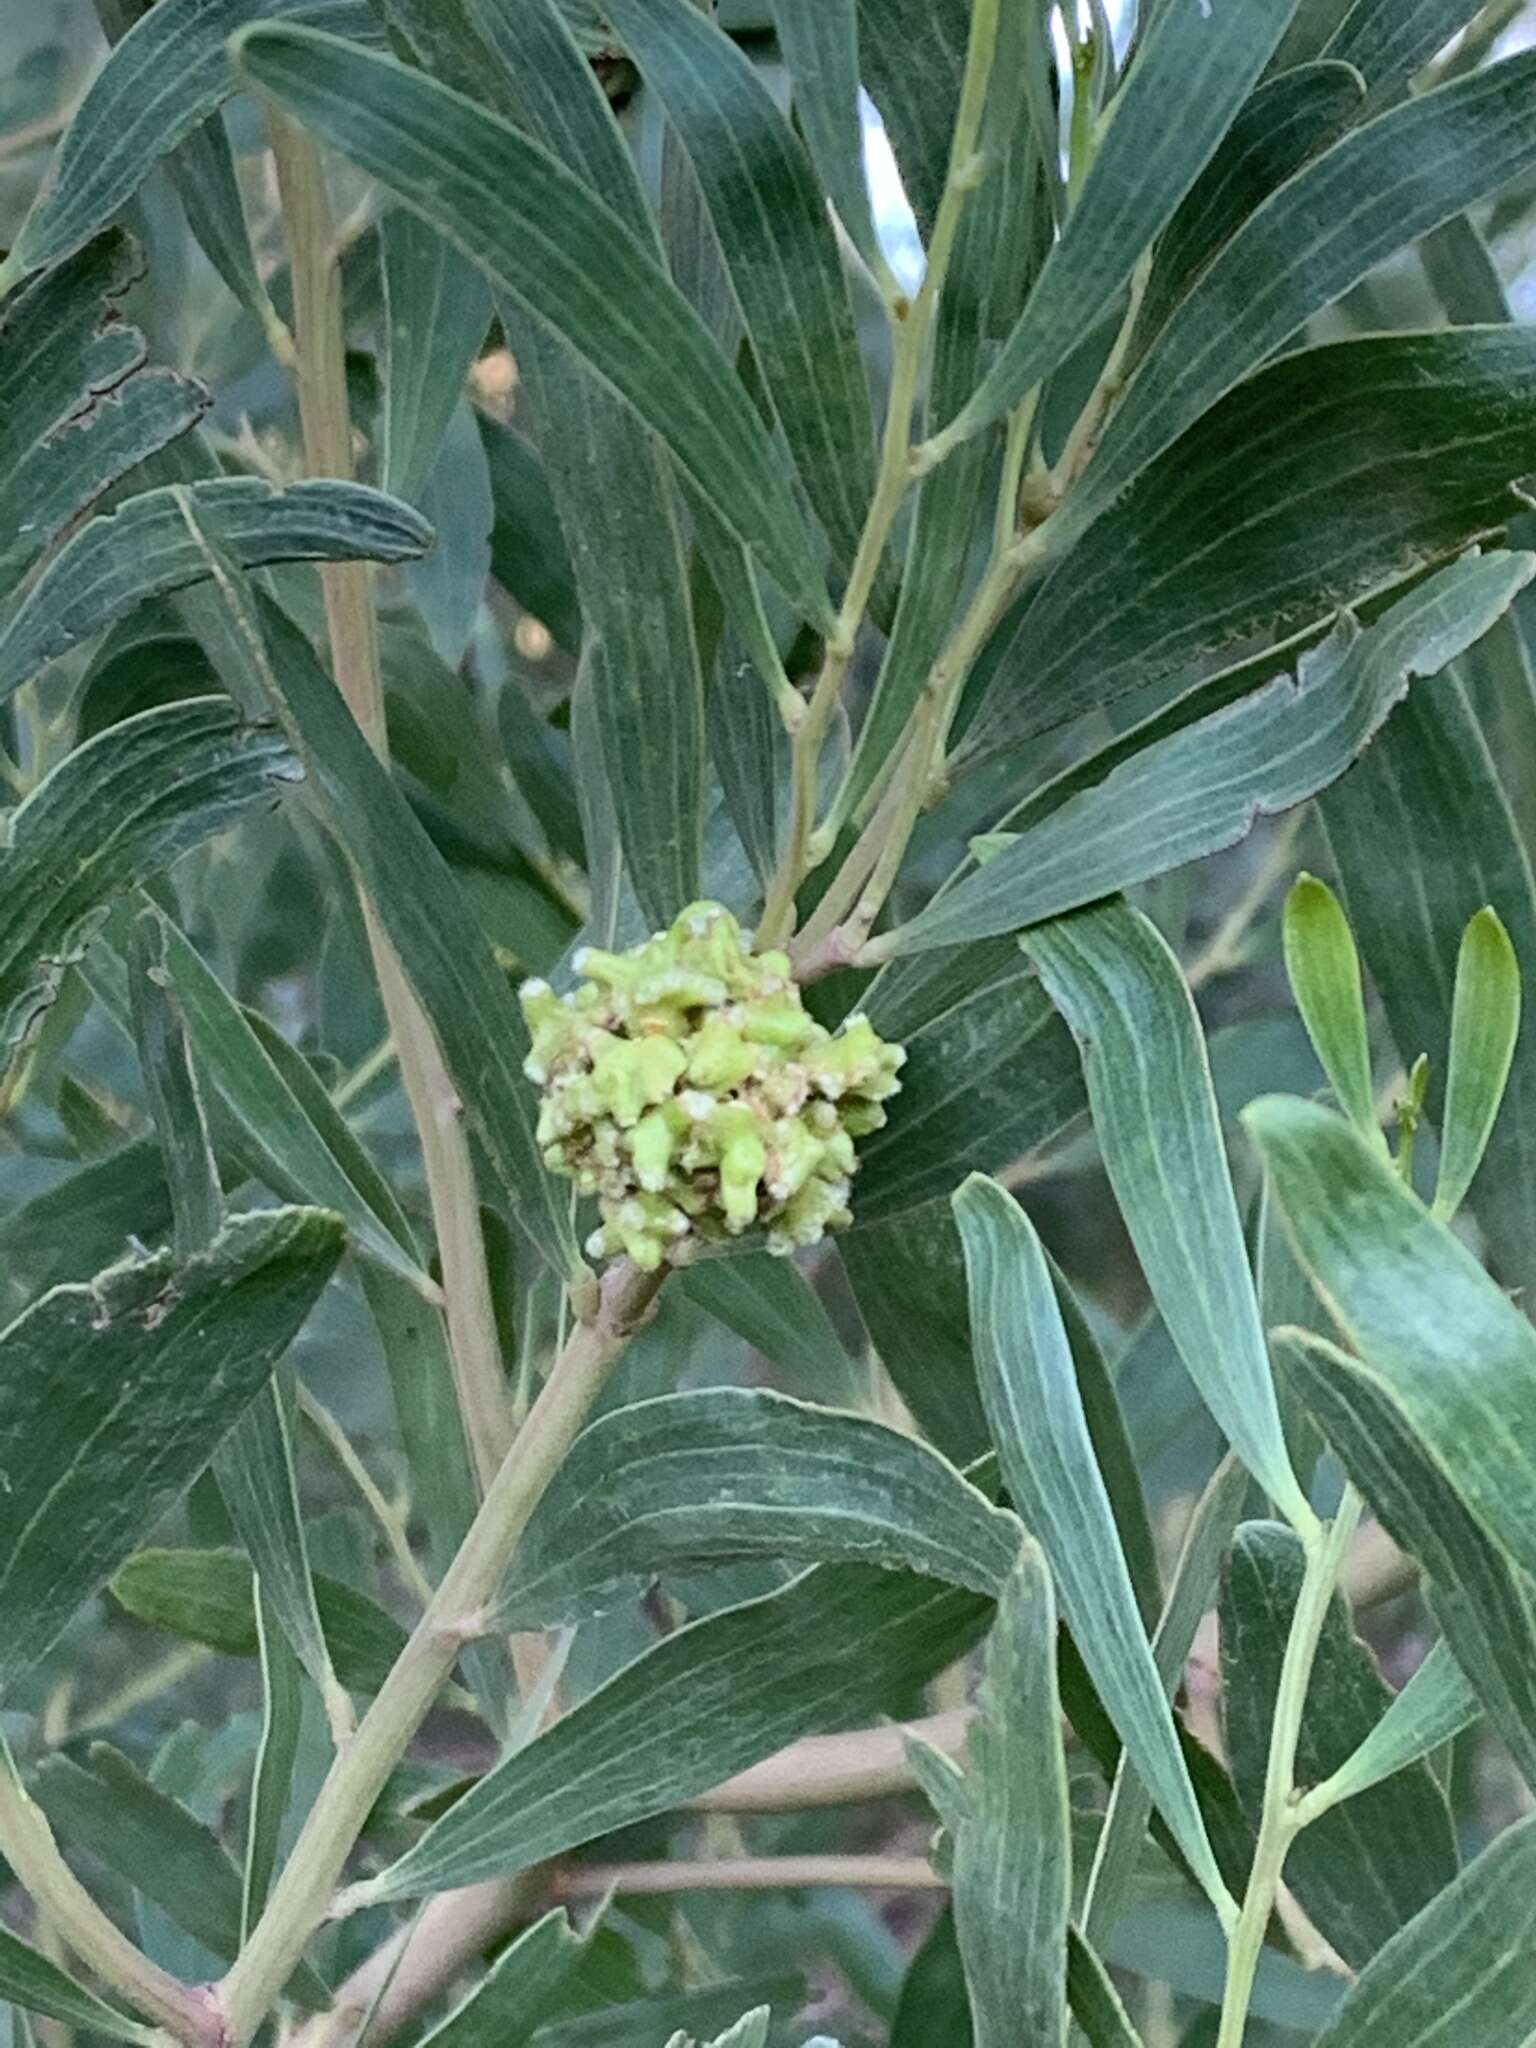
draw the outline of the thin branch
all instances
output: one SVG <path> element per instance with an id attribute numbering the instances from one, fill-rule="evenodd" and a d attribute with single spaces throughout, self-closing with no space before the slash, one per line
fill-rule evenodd
<path id="1" fill-rule="evenodd" d="M 604 1276 L 593 1316 L 577 1325 L 550 1373 L 509 1456 L 504 1460 L 459 1552 L 348 1747 L 333 1763 L 256 1928 L 218 1990 L 230 2048 L 244 2048 L 269 2011 L 316 1930 L 330 1914 L 335 1886 L 373 1805 L 445 1683 L 465 1643 L 484 1631 L 485 1616 L 532 1512 L 635 1331 L 648 1315 L 663 1278 L 620 1260 Z M 353 1910 L 370 1900 L 366 1883 L 335 1901 L 338 1912 Z"/>
<path id="2" fill-rule="evenodd" d="M 384 1536 L 402 1580 L 424 1605 L 432 1598 L 432 1587 L 411 1551 L 406 1537 L 404 1517 L 386 1500 L 338 1420 L 301 1381 L 297 1390 L 300 1413 L 313 1429 L 335 1463 L 356 1490 Z"/>
<path id="3" fill-rule="evenodd" d="M 556 1898 L 568 1900 L 602 1898 L 614 1892 L 634 1896 L 692 1892 L 835 1887 L 924 1892 L 948 1889 L 927 1859 L 884 1855 L 803 1855 L 795 1856 L 574 1866 L 557 1873 L 552 1884 Z"/>

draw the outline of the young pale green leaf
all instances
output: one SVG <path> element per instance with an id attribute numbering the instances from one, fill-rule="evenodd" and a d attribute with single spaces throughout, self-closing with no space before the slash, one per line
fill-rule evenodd
<path id="1" fill-rule="evenodd" d="M 1422 1563 L 1431 1582 L 1431 1601 L 1449 1648 L 1528 1783 L 1536 1784 L 1536 1583 L 1487 1537 L 1388 1394 L 1375 1385 L 1360 1361 L 1323 1340 L 1300 1332 L 1286 1332 L 1282 1351 L 1286 1366 L 1323 1433 L 1393 1538 Z"/>
<path id="2" fill-rule="evenodd" d="M 581 1961 L 589 1938 L 577 1935 L 564 1909 L 556 1907 L 507 1942 L 474 1989 L 422 2038 L 421 2048 L 506 2048 L 506 2044 L 525 2042 L 557 2006 L 568 1983 Z"/>
<path id="3" fill-rule="evenodd" d="M 425 75 L 321 33 L 281 26 L 244 30 L 236 45 L 238 67 L 253 83 L 380 180 L 479 263 L 495 288 L 518 301 L 577 353 L 658 435 L 739 539 L 759 550 L 765 565 L 810 620 L 830 625 L 829 604 L 783 470 L 744 389 L 686 302 L 626 225 L 547 150 Z"/>
<path id="4" fill-rule="evenodd" d="M 196 422 L 211 402 L 203 387 L 166 369 L 148 367 L 144 335 L 117 317 L 115 304 L 129 289 L 141 267 L 133 243 L 116 229 L 11 299 L 0 322 L 0 372 L 7 398 L 0 434 L 0 591 L 10 590 L 30 563 L 79 511 L 132 467 Z"/>
<path id="5" fill-rule="evenodd" d="M 385 315 L 381 487 L 396 497 L 415 503 L 434 466 L 470 369 L 486 337 L 492 315 L 489 299 L 481 272 L 439 233 L 407 209 L 395 208 L 385 214 L 379 232 Z"/>
<path id="6" fill-rule="evenodd" d="M 756 1350 L 825 1399 L 841 1399 L 854 1393 L 858 1380 L 856 1369 L 821 1299 L 795 1263 L 762 1252 L 746 1254 L 703 1261 L 681 1271 L 675 1284 L 682 1293 Z"/>
<path id="7" fill-rule="evenodd" d="M 1244 636 L 1303 627 L 1503 527 L 1525 504 L 1511 482 L 1536 465 L 1536 341 L 1515 327 L 1361 337 L 1284 357 L 1238 388 L 1150 467 L 1071 552 L 1028 604 L 1005 620 L 984 658 L 985 694 L 959 751 L 959 760 L 974 765 Z"/>
<path id="8" fill-rule="evenodd" d="M 877 278 L 889 275 L 873 220 L 869 189 L 864 168 L 864 137 L 860 107 L 859 26 L 856 0 L 770 0 L 779 49 L 790 76 L 796 120 L 819 179 L 852 243 Z"/>
<path id="9" fill-rule="evenodd" d="M 1326 45 L 1326 55 L 1353 64 L 1366 80 L 1373 107 L 1395 97 L 1479 10 L 1476 0 L 1355 0 Z"/>
<path id="10" fill-rule="evenodd" d="M 1364 83 L 1351 65 L 1333 62 L 1315 62 L 1286 70 L 1260 84 L 1241 107 L 1224 140 L 1159 239 L 1137 315 L 1131 359 L 1138 361 L 1205 267 L 1266 199 L 1309 161 L 1334 142 L 1358 118 Z"/>
<path id="11" fill-rule="evenodd" d="M 534 1095 L 520 1069 L 528 1038 L 519 1008 L 449 870 L 384 765 L 379 762 L 301 630 L 269 599 L 253 610 L 226 562 L 205 541 L 202 558 L 218 586 L 223 654 L 249 694 L 264 694 L 292 730 L 311 777 L 311 790 L 329 829 L 350 859 L 430 1019 L 455 1086 L 534 1244 L 559 1273 L 572 1273 L 579 1265 L 567 1202 L 545 1173 L 534 1140 Z"/>
<path id="12" fill-rule="evenodd" d="M 1050 1560 L 1066 1621 L 1110 1719 L 1201 1885 L 1221 1911 L 1230 1905 L 1175 1736 L 1172 1717 L 1147 1641 L 1083 1412 L 1070 1350 L 1043 1252 L 1024 1211 L 996 1184 L 973 1175 L 953 1200 L 969 1280 L 972 1341 L 983 1400 L 998 1449 L 1001 1472 L 1017 1511 Z"/>
<path id="13" fill-rule="evenodd" d="M 1305 1803 L 1307 1813 L 1321 1812 L 1383 1784 L 1455 1738 L 1479 1719 L 1483 1711 L 1475 1690 L 1442 1637 L 1361 1742 L 1333 1772 L 1310 1788 Z"/>
<path id="14" fill-rule="evenodd" d="M 996 1171 L 1054 1137 L 1084 1106 L 1082 1078 L 1072 1041 L 1026 963 L 1010 950 L 999 973 L 910 1033 L 901 1033 L 909 1055 L 887 1124 L 862 1145 L 854 1207 L 856 1227 L 877 1223 L 949 1194 L 967 1171 Z M 876 989 L 865 1006 L 877 1030 L 893 1036 L 896 1003 L 887 1006 Z"/>
<path id="15" fill-rule="evenodd" d="M 1392 1169 L 1344 1121 L 1320 1105 L 1273 1095 L 1253 1102 L 1243 1119 L 1263 1157 L 1301 1263 L 1362 1362 L 1362 1374 L 1398 1407 L 1407 1425 L 1489 1536 L 1527 1573 L 1536 1573 L 1536 1472 L 1524 1448 L 1536 1440 L 1536 1331 L 1461 1242 L 1436 1221 Z"/>
<path id="16" fill-rule="evenodd" d="M 1460 947 L 1453 1000 L 1439 1168 L 1432 1213 L 1446 1222 L 1458 1211 L 1480 1166 L 1503 1101 L 1519 1035 L 1522 997 L 1520 965 L 1504 925 L 1491 907 L 1484 907 L 1468 923 Z"/>
<path id="17" fill-rule="evenodd" d="M 322 1211 L 284 1209 L 231 1218 L 207 1253 L 178 1264 L 167 1254 L 129 1260 L 85 1284 L 56 1288 L 0 1333 L 0 1441 L 5 1442 L 7 1486 L 0 1509 L 0 1581 L 4 1618 L 0 1639 L 0 1687 L 7 1689 L 45 1653 L 81 1602 L 102 1586 L 145 1532 L 190 1485 L 228 1429 L 261 1388 L 327 1282 L 341 1250 L 340 1224 Z"/>
<path id="18" fill-rule="evenodd" d="M 113 1597 L 138 1620 L 228 1656 L 256 1658 L 261 1646 L 250 1562 L 236 1551 L 150 1548 L 136 1553 L 122 1564 L 110 1580 Z M 314 1574 L 315 1599 L 328 1650 L 339 1677 L 350 1689 L 375 1692 L 406 1642 L 404 1631 L 374 1600 L 337 1580 Z"/>
<path id="19" fill-rule="evenodd" d="M 1044 2048 L 1065 2048 L 1067 2028 L 1066 1945 L 1071 1879 L 1071 1833 L 1068 1786 L 1056 1681 L 1056 1606 L 1050 1571 L 1039 1545 L 1027 1539 L 1001 1591 L 976 1718 L 968 1733 L 965 1814 L 954 1834 L 952 1888 L 956 1929 L 969 1989 L 975 2048 L 1011 2048 L 1021 2037 Z"/>
<path id="20" fill-rule="evenodd" d="M 337 1745 L 352 1732 L 352 1709 L 333 1667 L 316 1600 L 293 1459 L 287 1397 L 276 1375 L 245 1410 L 216 1451 L 211 1468 L 241 1544 L 254 1567 L 263 1598 L 320 1695 Z"/>
<path id="21" fill-rule="evenodd" d="M 1315 877 L 1303 872 L 1292 886 L 1284 906 L 1282 929 L 1285 963 L 1292 994 L 1338 1102 L 1370 1144 L 1384 1148 L 1376 1113 L 1359 957 L 1344 911 L 1332 889 Z"/>
<path id="22" fill-rule="evenodd" d="M 51 178 L 21 227 L 5 269 L 21 274 L 53 264 L 82 246 L 116 216 L 158 161 L 191 134 L 237 87 L 226 53 L 229 36 L 252 19 L 291 18 L 364 40 L 379 39 L 378 24 L 362 0 L 158 0 L 117 42 L 68 126 Z"/>
<path id="23" fill-rule="evenodd" d="M 407 1225 L 389 1196 L 390 1221 L 381 1218 L 375 1175 L 370 1168 L 366 1186 L 360 1186 L 349 1171 L 359 1147 L 348 1139 L 344 1155 L 336 1139 L 347 1127 L 328 1103 L 320 1126 L 294 1093 L 254 1024 L 185 938 L 168 920 L 160 919 L 163 970 L 204 1073 L 238 1128 L 240 1149 L 247 1167 L 285 1199 L 314 1202 L 343 1217 L 355 1248 L 430 1297 L 437 1291 L 410 1251 Z"/>
<path id="24" fill-rule="evenodd" d="M 176 1799 L 154 1785 L 119 1750 L 100 1742 L 91 1745 L 80 1762 L 58 1751 L 44 1758 L 28 1788 L 64 1844 L 87 1850 L 223 1960 L 234 1958 L 241 1940 L 241 1875 L 213 1832 Z M 324 2006 L 329 1995 L 312 1970 L 303 1965 L 290 1989 L 308 2007 Z"/>
<path id="25" fill-rule="evenodd" d="M 688 1624 L 625 1667 L 538 1738 L 504 1761 L 459 1800 L 398 1863 L 348 1897 L 351 1904 L 418 1896 L 526 1867 L 687 1800 L 802 1735 L 885 1710 L 893 1683 L 908 1688 L 943 1669 L 975 1640 L 992 1607 L 977 1595 L 936 1588 L 931 1581 L 860 1565 L 812 1569 L 779 1591 Z"/>
<path id="26" fill-rule="evenodd" d="M 1110 905 L 1032 930 L 1025 945 L 1078 1041 L 1101 1155 L 1154 1299 L 1192 1378 L 1226 1438 L 1288 1517 L 1306 1525 L 1311 1513 L 1290 1465 L 1221 1132 L 1199 1020 L 1175 958 L 1148 919 L 1122 906 Z"/>
<path id="27" fill-rule="evenodd" d="M 302 1669 L 271 1607 L 262 1598 L 258 1586 L 254 1606 L 262 1687 L 262 1720 L 252 1772 L 242 1872 L 241 1909 L 241 1942 L 246 1940 L 265 1907 L 280 1853 L 284 1823 L 293 1789 L 302 1731 L 303 1699 Z"/>
<path id="28" fill-rule="evenodd" d="M 1495 760 L 1496 729 L 1484 730 L 1475 705 L 1528 703 L 1530 679 L 1514 620 L 1505 620 L 1431 690 L 1411 692 L 1349 776 L 1323 795 L 1320 806 L 1344 901 L 1403 1066 L 1426 1054 L 1431 1062 L 1427 1114 L 1444 1128 L 1445 1053 L 1453 1034 L 1455 973 L 1466 926 L 1484 904 L 1494 906 L 1522 962 L 1536 961 L 1536 886 L 1525 842 Z M 1517 1039 L 1502 1112 L 1492 1127 L 1471 1198 L 1500 1278 L 1513 1287 L 1536 1284 L 1536 1043 L 1528 1033 Z M 1383 844 L 1395 848 L 1390 862 L 1378 858 Z"/>
<path id="29" fill-rule="evenodd" d="M 1315 1819 L 1297 1838 L 1286 1861 L 1285 1880 L 1313 1922 L 1351 1967 L 1359 1969 L 1457 1876 L 1458 1854 L 1445 1795 L 1423 1762 L 1407 1765 L 1373 1789 Z M 1305 1572 L 1305 1554 L 1293 1531 L 1271 1523 L 1247 1523 L 1239 1530 L 1227 1562 L 1220 1609 L 1224 1720 L 1234 1779 L 1247 1811 L 1256 1824 L 1262 1815 L 1270 1735 L 1283 1661 Z M 1391 1697 L 1367 1649 L 1355 1638 L 1348 1614 L 1336 1599 L 1325 1618 L 1311 1674 L 1295 1766 L 1297 1783 L 1310 1787 L 1328 1778 L 1377 1727 Z"/>
<path id="30" fill-rule="evenodd" d="M 205 1249 L 217 1233 L 224 1209 L 219 1175 L 181 1022 L 164 988 L 161 934 L 157 918 L 151 911 L 134 920 L 127 963 L 128 989 L 135 1044 L 170 1195 L 176 1255 L 182 1259 Z"/>
<path id="31" fill-rule="evenodd" d="M 226 698 L 201 698 L 148 711 L 107 729 L 66 757 L 9 817 L 5 844 L 0 849 L 0 1044 L 14 1046 L 53 1000 L 68 960 L 112 896 L 162 872 L 181 855 L 255 810 L 269 808 L 296 774 L 295 758 L 277 730 L 250 722 Z"/>
<path id="32" fill-rule="evenodd" d="M 1285 31 L 1295 0 L 1229 0 L 1219 8 L 1165 5 L 1141 41 L 1075 206 L 1041 273 L 1017 323 L 979 387 L 940 438 L 946 445 L 978 431 L 1013 407 L 1057 367 L 1115 302 L 1143 253 L 1167 223 L 1214 153 Z M 1168 119 L 1171 105 L 1180 107 L 1180 119 Z"/>
<path id="33" fill-rule="evenodd" d="M 26 2012 L 55 2019 L 70 2027 L 81 2027 L 110 2039 L 128 2042 L 132 2048 L 149 2048 L 163 2037 L 158 2029 L 135 2021 L 110 2006 L 10 1930 L 0 1926 L 0 1996 Z"/>
<path id="34" fill-rule="evenodd" d="M 874 482 L 874 429 L 846 281 L 830 218 L 808 158 L 749 59 L 689 0 L 612 0 L 607 17 L 665 110 L 692 161 L 751 340 L 753 352 L 813 508 L 845 567 L 856 553 Z"/>
<path id="35" fill-rule="evenodd" d="M 1218 251 L 1159 334 L 1106 432 L 1066 518 L 1067 527 L 1078 533 L 1121 492 L 1128 482 L 1247 374 L 1389 254 L 1473 205 L 1536 162 L 1536 54 L 1528 53 L 1416 98 L 1350 133 L 1279 188 Z"/>
<path id="36" fill-rule="evenodd" d="M 351 559 L 399 562 L 420 555 L 430 544 L 433 530 L 413 510 L 367 487 L 329 480 L 304 481 L 279 489 L 257 477 L 233 477 L 156 489 L 128 498 L 112 513 L 96 517 L 69 537 L 11 612 L 0 632 L 0 698 L 41 669 L 148 598 L 184 588 L 208 575 L 205 562 L 181 507 L 185 499 L 212 540 L 242 567 L 293 560 Z"/>
<path id="37" fill-rule="evenodd" d="M 1015 1518 L 995 1508 L 947 1462 L 916 1439 L 868 1418 L 827 1410 L 759 1389 L 721 1388 L 663 1396 L 615 1410 L 591 1425 L 576 1441 L 532 1516 L 497 1604 L 497 1624 L 516 1630 L 580 1621 L 605 1611 L 659 1573 L 748 1556 L 780 1557 L 807 1563 L 865 1563 L 918 1572 L 995 1598 L 1012 1567 L 1020 1536 Z"/>
<path id="38" fill-rule="evenodd" d="M 1322 645 L 1300 655 L 1295 681 L 1286 672 L 1114 764 L 1103 781 L 1069 796 L 889 938 L 894 954 L 956 945 L 1017 930 L 1153 877 L 1239 841 L 1260 817 L 1284 812 L 1345 776 L 1416 680 L 1435 676 L 1487 631 L 1536 572 L 1536 555 L 1501 552 L 1465 558 L 1421 583 L 1367 629 L 1344 619 Z M 1350 1107 L 1369 1111 L 1370 1087 L 1355 1082 Z"/>
<path id="39" fill-rule="evenodd" d="M 1436 2048 L 1453 2038 L 1481 2048 L 1524 2048 L 1536 2023 L 1536 1818 L 1528 1818 L 1503 1833 L 1373 1959 L 1316 2040 L 1315 2048 Z"/>

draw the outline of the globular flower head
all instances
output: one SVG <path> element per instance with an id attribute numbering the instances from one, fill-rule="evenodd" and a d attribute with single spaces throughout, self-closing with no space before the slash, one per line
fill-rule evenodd
<path id="1" fill-rule="evenodd" d="M 602 1224 L 587 1247 L 595 1256 L 623 1253 L 650 1270 L 689 1239 L 717 1240 L 763 1227 L 770 1249 L 785 1254 L 848 1224 L 856 1139 L 885 1123 L 884 1100 L 897 1091 L 905 1050 L 883 1042 L 862 1015 L 830 1033 L 805 1010 L 786 953 L 754 953 L 733 916 L 716 903 L 690 905 L 668 930 L 619 955 L 590 949 L 575 959 L 581 983 L 564 997 L 539 980 L 525 983 L 520 998 L 533 1042 L 524 1069 L 543 1091 L 537 1138 L 546 1164 L 598 1201 Z"/>

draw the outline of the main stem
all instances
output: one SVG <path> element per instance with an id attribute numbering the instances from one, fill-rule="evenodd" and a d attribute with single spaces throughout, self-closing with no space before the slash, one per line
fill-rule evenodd
<path id="1" fill-rule="evenodd" d="M 348 1747 L 336 1758 L 252 1935 L 217 1991 L 230 2048 L 243 2048 L 276 2000 L 327 1911 L 348 1856 L 376 1799 L 449 1676 L 465 1642 L 478 1633 L 526 1524 L 634 1331 L 650 1309 L 663 1275 L 643 1273 L 623 1260 L 605 1275 L 596 1313 L 576 1327 L 546 1381 L 509 1456 L 503 1461 L 459 1552 Z"/>
<path id="2" fill-rule="evenodd" d="M 440 1262 L 456 1391 L 480 1488 L 489 1485 L 510 1443 L 511 1427 L 471 1156 L 458 1099 L 431 1028 L 369 903 L 363 911 L 375 974 L 419 1138 Z M 351 479 L 354 469 L 336 233 L 318 149 L 304 132 L 274 111 L 270 131 L 291 261 L 297 350 L 296 374 L 307 474 Z M 388 742 L 380 675 L 371 565 L 363 563 L 322 563 L 320 568 L 333 670 L 339 690 L 376 752 L 387 756 Z"/>
<path id="3" fill-rule="evenodd" d="M 1304 1823 L 1298 1811 L 1295 1762 L 1315 1652 L 1344 1558 L 1359 1521 L 1363 1501 L 1352 1487 L 1347 1487 L 1332 1525 L 1309 1543 L 1307 1565 L 1284 1656 L 1271 1729 L 1260 1831 L 1240 1916 L 1229 1947 L 1227 1975 L 1216 2048 L 1242 2048 L 1254 1980 L 1289 1849 Z"/>
<path id="4" fill-rule="evenodd" d="M 1001 0 L 973 0 L 967 55 L 944 190 L 930 243 L 922 282 L 899 328 L 875 486 L 835 629 L 826 646 L 823 665 L 793 745 L 791 819 L 788 843 L 768 893 L 759 932 L 759 946 L 778 945 L 792 930 L 795 893 L 809 868 L 821 750 L 898 510 L 912 477 L 912 427 L 933 317 L 965 204 L 986 169 L 976 151 L 996 40 Z"/>

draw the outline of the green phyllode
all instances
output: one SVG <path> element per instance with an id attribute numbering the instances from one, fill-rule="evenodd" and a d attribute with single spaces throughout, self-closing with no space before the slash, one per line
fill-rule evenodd
<path id="1" fill-rule="evenodd" d="M 865 1017 L 856 1013 L 831 1033 L 804 1009 L 787 954 L 774 950 L 755 955 L 734 917 L 718 903 L 697 902 L 671 926 L 621 955 L 587 948 L 573 961 L 581 985 L 562 997 L 541 980 L 526 981 L 519 994 L 533 1042 L 524 1070 L 544 1091 L 537 1135 L 546 1165 L 598 1200 L 603 1223 L 587 1244 L 592 1256 L 624 1254 L 649 1271 L 692 1239 L 715 1241 L 763 1226 L 770 1250 L 785 1255 L 849 1224 L 855 1140 L 885 1123 L 884 1099 L 897 1092 L 905 1050 L 881 1040 Z"/>

